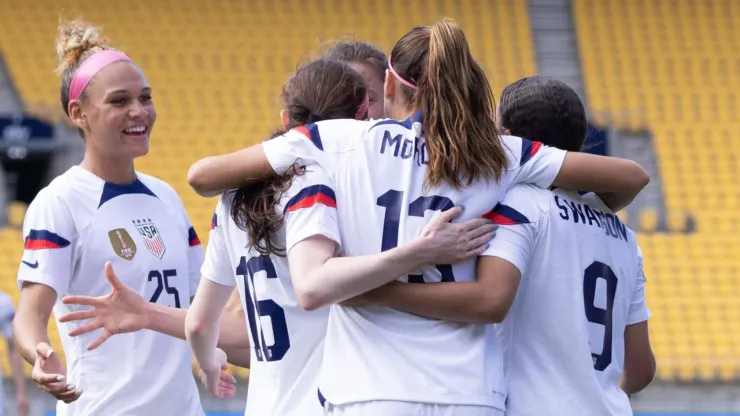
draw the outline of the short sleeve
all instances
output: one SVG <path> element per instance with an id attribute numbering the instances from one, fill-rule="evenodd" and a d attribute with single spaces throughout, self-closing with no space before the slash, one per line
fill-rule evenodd
<path id="1" fill-rule="evenodd" d="M 204 259 L 205 254 L 197 233 L 188 219 L 188 254 L 187 252 L 188 260 L 188 269 L 190 285 L 190 297 L 194 296 L 197 290 L 200 280 L 201 275 L 200 272 Z"/>
<path id="2" fill-rule="evenodd" d="M 521 151 L 518 163 L 519 167 L 516 170 L 516 176 L 515 183 L 523 183 L 535 185 L 541 188 L 549 188 L 552 184 L 557 176 L 564 162 L 565 156 L 567 152 L 556 148 L 543 145 L 541 142 L 532 141 L 521 138 Z"/>
<path id="3" fill-rule="evenodd" d="M 645 298 L 645 289 L 646 279 L 644 273 L 644 268 L 642 252 L 638 246 L 638 270 L 632 295 L 627 324 L 630 325 L 646 321 L 650 318 L 651 314 L 647 306 Z"/>
<path id="4" fill-rule="evenodd" d="M 187 252 L 189 285 L 190 289 L 189 297 L 195 296 L 200 280 L 200 271 L 204 258 L 204 251 L 201 242 L 182 202 L 178 195 L 172 191 L 176 199 L 176 203 L 182 215 L 184 226 L 187 230 L 188 247 Z"/>
<path id="5" fill-rule="evenodd" d="M 513 264 L 520 272 L 523 278 L 527 270 L 527 266 L 535 245 L 537 229 L 537 224 L 533 224 L 528 222 L 524 222 L 506 225 L 500 225 L 496 233 L 496 237 L 489 243 L 490 245 L 481 256 L 493 256 L 501 258 Z"/>
<path id="6" fill-rule="evenodd" d="M 225 237 L 224 228 L 227 218 L 224 211 L 223 199 L 220 199 L 212 217 L 209 234 L 209 240 L 205 256 L 200 273 L 203 277 L 211 281 L 222 285 L 231 286 L 235 286 L 234 271 L 230 262 L 227 242 Z"/>
<path id="7" fill-rule="evenodd" d="M 29 282 L 44 284 L 55 290 L 57 297 L 61 297 L 68 290 L 73 274 L 75 250 L 75 243 L 78 237 L 74 220 L 68 206 L 61 198 L 49 192 L 48 188 L 38 194 L 27 210 L 23 227 L 24 243 L 24 249 L 17 276 L 18 283 Z"/>
<path id="8" fill-rule="evenodd" d="M 282 174 L 287 169 L 297 162 L 304 166 L 309 166 L 317 164 L 321 164 L 326 161 L 326 154 L 324 151 L 323 141 L 317 123 L 295 128 L 282 135 L 262 143 L 263 149 L 271 166 L 278 174 Z"/>
<path id="9" fill-rule="evenodd" d="M 320 235 L 332 240 L 341 246 L 337 213 L 336 197 L 330 179 L 324 170 L 317 166 L 312 166 L 302 175 L 295 178 L 288 193 L 284 198 L 288 200 L 284 205 L 284 212 L 286 232 L 286 252 L 289 252 L 292 247 L 311 236 Z"/>

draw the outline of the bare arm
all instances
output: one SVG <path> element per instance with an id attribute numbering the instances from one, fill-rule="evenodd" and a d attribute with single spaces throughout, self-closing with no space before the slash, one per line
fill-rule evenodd
<path id="1" fill-rule="evenodd" d="M 34 364 L 36 360 L 36 347 L 40 342 L 50 344 L 47 332 L 48 323 L 56 298 L 56 292 L 51 287 L 41 284 L 23 283 L 18 309 L 13 322 L 13 330 L 15 345 L 21 356 L 30 364 Z"/>
<path id="2" fill-rule="evenodd" d="M 631 160 L 587 154 L 578 152 L 567 152 L 564 162 L 553 184 L 555 186 L 570 189 L 597 192 L 609 207 L 616 212 L 630 204 L 650 180 L 649 174 L 637 163 Z"/>
<path id="3" fill-rule="evenodd" d="M 238 151 L 223 155 L 206 157 L 194 163 L 188 171 L 187 180 L 191 187 L 200 195 L 206 197 L 216 196 L 230 189 L 238 188 L 248 183 L 248 179 L 262 180 L 275 174 L 262 148 L 261 143 Z"/>
<path id="4" fill-rule="evenodd" d="M 461 223 L 453 224 L 448 222 L 462 214 L 462 210 L 457 207 L 441 213 L 426 226 L 421 236 L 404 245 L 376 254 L 351 257 L 334 257 L 337 247 L 335 242 L 325 237 L 316 235 L 308 238 L 295 245 L 288 254 L 291 274 L 299 303 L 307 310 L 313 310 L 326 305 L 339 302 L 381 286 L 426 264 L 431 264 L 437 262 L 452 263 L 481 254 L 492 237 L 493 225 L 486 220 L 478 218 Z"/>
<path id="5" fill-rule="evenodd" d="M 395 309 L 433 319 L 469 324 L 484 323 L 499 323 L 505 318 L 513 302 L 521 276 L 519 270 L 512 264 L 500 258 L 487 256 L 478 258 L 478 280 L 473 282 L 417 284 L 392 283 L 369 292 L 365 295 L 370 303 Z"/>
<path id="6" fill-rule="evenodd" d="M 91 319 L 91 321 L 70 331 L 69 336 L 77 336 L 103 328 L 101 335 L 89 345 L 87 349 L 94 349 L 114 334 L 135 332 L 144 328 L 185 340 L 185 321 L 188 310 L 149 303 L 138 293 L 123 284 L 115 274 L 110 263 L 105 264 L 105 274 L 113 290 L 107 295 L 98 297 L 84 296 L 67 296 L 62 299 L 62 303 L 91 306 L 94 308 L 70 313 L 59 318 L 60 322 Z M 218 340 L 219 346 L 230 348 L 242 348 L 249 345 L 244 318 L 231 313 L 222 315 L 218 322 L 222 335 Z M 224 298 L 222 305 L 226 302 Z"/>
<path id="7" fill-rule="evenodd" d="M 378 254 L 350 257 L 334 257 L 337 247 L 335 242 L 322 236 L 313 236 L 295 245 L 288 255 L 290 268 L 296 294 L 299 302 L 303 308 L 310 311 L 331 304 L 339 302 L 380 286 L 408 273 L 426 263 L 419 252 L 418 245 L 405 245 Z"/>
<path id="8" fill-rule="evenodd" d="M 656 369 L 656 362 L 650 344 L 648 326 L 648 322 L 644 321 L 636 324 L 630 325 L 625 328 L 625 359 L 624 370 L 619 385 L 628 394 L 636 393 L 647 387 L 652 381 L 655 375 Z"/>
<path id="9" fill-rule="evenodd" d="M 227 355 L 228 362 L 233 365 L 245 368 L 250 368 L 251 353 L 251 349 L 249 345 L 249 338 L 247 335 L 247 342 L 238 348 L 226 348 L 222 346 L 221 347 Z M 221 320 L 223 320 L 226 315 L 232 316 L 241 321 L 242 328 L 246 328 L 246 321 L 245 312 L 242 306 L 240 296 L 237 288 L 234 288 L 232 294 L 223 311 Z M 225 329 L 222 325 L 220 332 Z"/>
<path id="10" fill-rule="evenodd" d="M 215 356 L 220 331 L 217 323 L 226 303 L 233 292 L 233 287 L 219 284 L 204 278 L 199 287 L 198 292 L 187 314 L 184 327 L 186 338 L 192 349 L 197 361 L 204 371 L 212 371 L 218 368 Z"/>
<path id="11" fill-rule="evenodd" d="M 146 328 L 158 332 L 184 340 L 186 339 L 185 328 L 186 315 L 189 309 L 181 309 L 148 303 L 149 308 L 147 312 L 149 316 L 147 319 L 148 324 Z M 232 313 L 223 313 L 217 323 L 219 330 L 218 347 L 224 349 L 241 349 L 249 345 L 249 341 L 246 331 L 244 316 Z"/>

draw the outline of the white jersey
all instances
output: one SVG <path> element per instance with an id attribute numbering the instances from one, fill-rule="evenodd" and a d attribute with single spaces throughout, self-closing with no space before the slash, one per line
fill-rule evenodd
<path id="1" fill-rule="evenodd" d="M 550 191 L 524 185 L 514 187 L 494 210 L 490 217 L 501 226 L 485 255 L 498 256 L 514 264 L 522 274 L 515 300 L 506 318 L 496 328 L 504 353 L 508 390 L 507 415 L 520 416 L 557 414 L 567 416 L 608 415 L 633 415 L 628 398 L 618 385 L 624 365 L 624 332 L 626 326 L 647 320 L 650 315 L 646 305 L 641 253 L 637 245 L 635 234 L 623 224 L 596 195 L 559 190 Z"/>
<path id="2" fill-rule="evenodd" d="M 481 181 L 459 191 L 446 184 L 428 191 L 423 190 L 427 171 L 426 147 L 418 114 L 404 121 L 386 120 L 328 120 L 295 129 L 283 136 L 263 143 L 264 150 L 273 168 L 282 171 L 299 159 L 308 165 L 318 163 L 324 168 L 332 181 L 336 193 L 343 255 L 352 256 L 371 254 L 390 249 L 416 238 L 436 213 L 461 204 L 466 208 L 461 220 L 479 217 L 501 200 L 508 189 L 516 183 L 531 182 L 544 187 L 550 186 L 563 163 L 565 152 L 515 137 L 505 136 L 502 140 L 509 158 L 509 165 L 498 183 Z M 465 325 L 428 319 L 379 306 L 349 307 L 334 305 L 331 309 L 324 357 L 319 384 L 321 392 L 330 404 L 339 404 L 378 400 L 392 400 L 442 404 L 478 405 L 504 409 L 505 390 L 501 357 L 486 355 L 487 345 L 484 325 Z M 426 267 L 399 279 L 404 282 L 474 281 L 475 275 L 475 259 L 453 265 L 441 265 Z"/>
<path id="3" fill-rule="evenodd" d="M 57 412 L 70 416 L 113 414 L 160 415 L 171 414 L 194 416 L 203 414 L 192 370 L 190 349 L 186 341 L 148 330 L 114 336 L 92 351 L 87 350 L 87 345 L 99 336 L 101 329 L 75 338 L 68 335 L 69 331 L 87 322 L 60 323 L 57 317 L 89 307 L 61 303 L 61 297 L 69 295 L 103 296 L 110 292 L 111 288 L 104 274 L 104 263 L 109 260 L 122 282 L 151 302 L 172 307 L 188 308 L 198 285 L 204 253 L 179 197 L 169 185 L 155 178 L 137 172 L 137 179 L 131 186 L 108 183 L 81 167 L 74 166 L 41 191 L 29 207 L 24 224 L 25 248 L 18 273 L 18 281 L 45 284 L 56 291 L 57 301 L 53 309 L 66 358 L 68 381 L 85 391 L 78 400 L 70 404 L 58 403 Z"/>
<path id="4" fill-rule="evenodd" d="M 233 194 L 226 194 L 220 200 L 212 221 L 210 237 L 202 272 L 203 277 L 222 285 L 237 286 L 247 318 L 248 331 L 252 348 L 249 387 L 246 410 L 247 416 L 323 416 L 323 410 L 318 398 L 318 376 L 322 358 L 329 311 L 328 307 L 308 312 L 298 304 L 290 274 L 287 257 L 272 254 L 265 256 L 248 247 L 248 235 L 236 225 L 230 215 Z M 284 225 L 275 241 L 288 252 L 297 243 L 313 235 L 323 235 L 339 243 L 335 196 L 324 173 L 317 167 L 311 167 L 305 174 L 295 177 L 291 186 L 284 194 L 278 211 L 285 214 Z"/>
<path id="5" fill-rule="evenodd" d="M 15 311 L 13 303 L 6 293 L 0 292 L 0 333 L 9 345 L 13 342 L 13 336 L 12 323 Z M 3 414 L 5 398 L 2 376 L 0 379 L 0 415 Z"/>

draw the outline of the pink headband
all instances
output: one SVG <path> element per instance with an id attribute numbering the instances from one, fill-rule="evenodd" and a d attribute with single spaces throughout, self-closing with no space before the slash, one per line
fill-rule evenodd
<path id="1" fill-rule="evenodd" d="M 392 65 L 390 56 L 389 55 L 388 63 L 388 67 L 391 73 L 404 85 L 412 89 L 417 89 L 417 85 L 414 84 L 409 81 L 408 81 L 403 78 L 394 70 Z"/>
<path id="2" fill-rule="evenodd" d="M 358 120 L 364 120 L 367 116 L 369 105 L 369 96 L 366 94 L 365 98 L 363 102 L 359 107 L 355 115 L 355 119 Z"/>
<path id="3" fill-rule="evenodd" d="M 69 99 L 74 100 L 79 99 L 82 93 L 92 78 L 101 70 L 105 67 L 117 61 L 129 61 L 134 62 L 127 56 L 120 52 L 112 50 L 103 50 L 93 54 L 84 61 L 77 70 L 70 84 Z"/>

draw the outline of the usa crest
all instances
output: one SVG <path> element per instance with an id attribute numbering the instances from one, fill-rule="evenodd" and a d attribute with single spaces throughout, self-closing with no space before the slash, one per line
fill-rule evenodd
<path id="1" fill-rule="evenodd" d="M 135 226 L 144 240 L 144 244 L 148 251 L 161 260 L 166 250 L 164 242 L 156 226 L 149 218 L 146 219 L 141 219 L 132 221 Z"/>
<path id="2" fill-rule="evenodd" d="M 127 229 L 120 228 L 109 231 L 108 234 L 112 247 L 116 255 L 128 261 L 132 260 L 136 253 L 137 248 L 132 238 L 126 230 Z"/>

